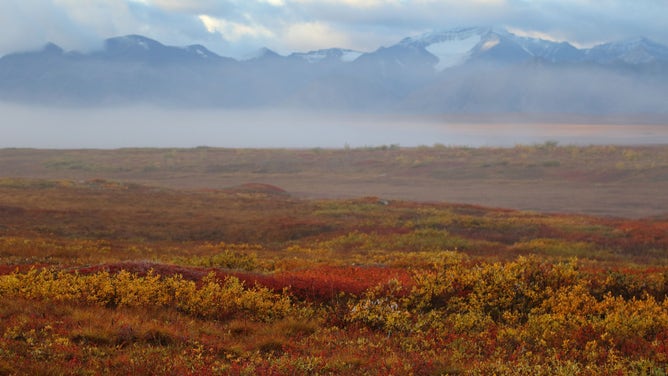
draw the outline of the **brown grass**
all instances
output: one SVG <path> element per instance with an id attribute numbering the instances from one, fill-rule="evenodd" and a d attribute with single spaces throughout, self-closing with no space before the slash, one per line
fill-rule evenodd
<path id="1" fill-rule="evenodd" d="M 318 149 L 306 150 L 219 149 L 215 148 L 172 149 L 68 150 L 43 150 L 9 149 L 0 150 L 0 176 L 7 178 L 22 177 L 76 181 L 92 181 L 98 178 L 169 188 L 206 189 L 227 189 L 240 193 L 282 193 L 283 189 L 295 197 L 306 198 L 345 198 L 371 196 L 401 200 L 458 202 L 545 212 L 558 212 L 637 217 L 664 215 L 668 212 L 668 181 L 668 147 L 664 146 L 563 146 L 548 143 L 510 148 L 419 147 L 415 148 L 396 148 L 384 147 L 341 150 Z M 4 178 L 3 185 L 13 185 L 12 181 Z"/>

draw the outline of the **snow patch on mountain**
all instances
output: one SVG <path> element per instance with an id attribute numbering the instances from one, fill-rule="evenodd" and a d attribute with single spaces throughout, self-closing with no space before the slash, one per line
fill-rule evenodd
<path id="1" fill-rule="evenodd" d="M 331 49 L 327 49 L 312 51 L 305 53 L 294 53 L 289 56 L 306 61 L 308 63 L 318 63 L 327 60 L 333 60 L 346 63 L 353 61 L 363 54 L 362 52 L 344 49 L 333 48 Z"/>
<path id="2" fill-rule="evenodd" d="M 125 36 L 117 37 L 108 39 L 109 43 L 113 43 L 127 47 L 133 47 L 137 46 L 145 50 L 151 50 L 151 45 L 156 46 L 162 46 L 162 44 L 158 42 L 142 36 L 138 35 L 127 35 Z"/>
<path id="3" fill-rule="evenodd" d="M 438 59 L 435 69 L 441 71 L 447 68 L 463 64 L 470 57 L 470 53 L 477 44 L 481 42 L 483 36 L 490 32 L 490 28 L 468 27 L 466 28 L 458 28 L 446 31 L 426 33 L 415 37 L 406 38 L 400 42 L 400 45 L 407 46 L 419 47 L 423 48 Z"/>
<path id="4" fill-rule="evenodd" d="M 605 63 L 611 63 L 617 61 L 629 64 L 639 64 L 650 63 L 656 61 L 668 61 L 668 48 L 652 41 L 646 38 L 637 38 L 624 41 L 601 44 L 590 49 L 586 53 L 587 59 Z"/>
<path id="5" fill-rule="evenodd" d="M 341 57 L 341 61 L 344 62 L 351 62 L 355 60 L 363 54 L 362 52 L 351 50 L 343 50 L 342 56 Z"/>
<path id="6" fill-rule="evenodd" d="M 438 71 L 441 71 L 447 68 L 462 64 L 468 59 L 471 50 L 480 40 L 480 36 L 473 35 L 463 39 L 450 40 L 432 44 L 426 47 L 427 51 L 437 57 L 439 61 L 434 68 Z"/>
<path id="7" fill-rule="evenodd" d="M 262 48 L 243 57 L 240 61 L 249 61 L 265 59 L 279 58 L 283 56 L 266 47 L 262 47 Z"/>
<path id="8" fill-rule="evenodd" d="M 183 50 L 198 57 L 202 59 L 206 59 L 219 58 L 219 56 L 201 45 L 190 45 L 192 46 L 184 47 Z"/>
<path id="9" fill-rule="evenodd" d="M 316 52 L 305 54 L 301 56 L 301 58 L 309 63 L 314 63 L 319 62 L 325 59 L 330 55 L 324 51 L 316 51 Z"/>

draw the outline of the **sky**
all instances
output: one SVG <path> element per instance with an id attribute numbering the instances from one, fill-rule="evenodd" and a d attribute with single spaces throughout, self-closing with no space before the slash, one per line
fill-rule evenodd
<path id="1" fill-rule="evenodd" d="M 644 36 L 668 46 L 668 0 L 662 0 L 0 0 L 0 56 L 12 52 L 38 49 L 48 42 L 53 42 L 68 50 L 90 51 L 100 48 L 104 39 L 127 34 L 140 34 L 169 45 L 201 44 L 223 56 L 243 58 L 263 47 L 285 54 L 335 47 L 352 49 L 364 52 L 391 45 L 406 37 L 429 31 L 448 29 L 463 26 L 487 26 L 507 29 L 517 34 L 559 41 L 569 41 L 578 46 L 587 47 L 604 42 Z"/>

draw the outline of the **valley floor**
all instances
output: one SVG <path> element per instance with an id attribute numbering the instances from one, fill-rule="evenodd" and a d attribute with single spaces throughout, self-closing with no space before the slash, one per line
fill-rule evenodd
<path id="1" fill-rule="evenodd" d="M 129 149 L 105 151 L 0 150 L 0 334 L 0 375 L 67 374 L 238 375 L 440 375 L 444 374 L 563 375 L 663 375 L 668 369 L 668 205 L 660 189 L 668 180 L 668 147 L 563 147 L 547 144 L 504 149 L 432 148 L 403 149 L 394 147 L 342 150 Z M 451 193 L 466 200 L 496 207 L 435 201 Z M 520 207 L 534 211 L 519 211 L 500 207 Z"/>
<path id="2" fill-rule="evenodd" d="M 380 147 L 337 149 L 230 149 L 208 148 L 180 149 L 57 150 L 0 149 L 0 176 L 50 179 L 87 180 L 99 178 L 170 188 L 189 189 L 219 189 L 255 182 L 276 185 L 299 198 L 352 198 L 368 196 L 425 202 L 455 202 L 542 212 L 587 214 L 638 218 L 665 215 L 668 211 L 668 174 L 668 146 L 561 146 L 548 142 L 544 144 L 501 148 L 434 147 L 402 148 L 393 145 Z"/>

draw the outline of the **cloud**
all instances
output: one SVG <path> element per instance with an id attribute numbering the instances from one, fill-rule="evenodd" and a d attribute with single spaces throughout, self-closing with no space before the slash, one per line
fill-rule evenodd
<path id="1" fill-rule="evenodd" d="M 227 40 L 235 42 L 243 38 L 271 38 L 275 35 L 270 30 L 260 25 L 254 24 L 245 24 L 212 17 L 205 15 L 200 15 L 198 17 L 210 33 L 219 33 Z"/>
<path id="2" fill-rule="evenodd" d="M 377 8 L 390 5 L 397 5 L 403 2 L 399 0 L 292 0 L 291 3 L 302 4 L 324 4 L 330 6 L 344 6 L 361 9 L 368 8 Z"/>
<path id="3" fill-rule="evenodd" d="M 209 0 L 130 0 L 144 5 L 161 9 L 165 11 L 192 14 L 204 12 L 210 12 L 219 9 L 223 9 L 227 7 L 226 3 L 230 3 L 229 1 Z"/>
<path id="4" fill-rule="evenodd" d="M 68 50 L 87 50 L 99 48 L 103 39 L 119 35 L 136 33 L 159 39 L 165 43 L 188 44 L 196 40 L 211 42 L 211 36 L 197 19 L 189 15 L 165 10 L 140 1 L 130 0 L 88 0 L 84 2 L 76 0 L 10 0 L 0 2 L 0 55 L 11 52 L 36 49 L 49 42 L 53 42 Z"/>
<path id="5" fill-rule="evenodd" d="M 293 49 L 311 49 L 338 46 L 367 51 L 396 42 L 404 37 L 430 30 L 472 25 L 512 28 L 527 35 L 541 36 L 548 39 L 567 40 L 583 45 L 634 37 L 642 35 L 668 45 L 668 30 L 665 26 L 665 17 L 668 13 L 668 2 L 663 0 L 371 0 L 70 0 L 2 0 L 0 4 L 0 54 L 39 47 L 50 41 L 69 49 L 88 49 L 96 47 L 104 38 L 133 33 L 142 34 L 168 44 L 187 44 L 200 43 L 221 54 L 236 56 L 264 46 L 286 53 Z"/>
<path id="6" fill-rule="evenodd" d="M 631 2 L 624 0 L 547 0 L 541 1 L 519 0 L 513 0 L 508 5 L 510 11 L 505 19 L 505 25 L 511 26 L 528 31 L 549 35 L 561 40 L 567 40 L 583 46 L 590 46 L 599 43 L 641 36 L 645 36 L 668 45 L 668 31 L 663 20 L 668 13 L 668 2 L 660 0 L 639 0 Z"/>
<path id="7" fill-rule="evenodd" d="M 349 39 L 345 32 L 335 30 L 332 26 L 322 22 L 307 22 L 305 23 L 299 23 L 290 25 L 284 34 L 284 42 L 292 49 L 302 51 L 320 49 L 324 46 L 329 46 L 333 47 L 350 45 Z"/>
<path id="8" fill-rule="evenodd" d="M 266 3 L 277 7 L 286 5 L 284 0 L 261 0 Z"/>
<path id="9" fill-rule="evenodd" d="M 73 23 L 70 15 L 66 8 L 58 6 L 51 2 L 28 0 L 23 1 L 0 2 L 0 53 L 30 49 L 41 46 L 51 39 L 60 40 L 65 44 L 79 44 L 81 40 L 86 38 Z"/>

